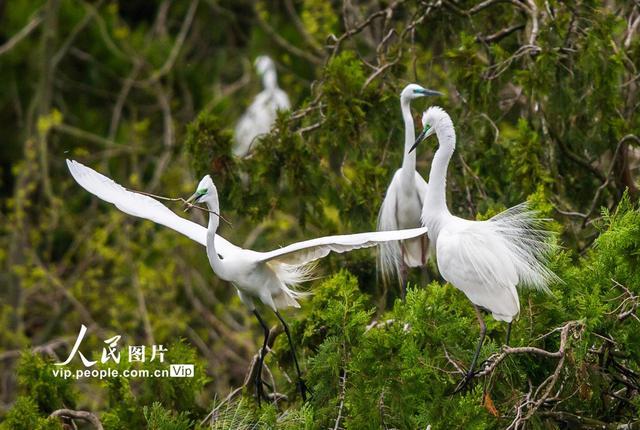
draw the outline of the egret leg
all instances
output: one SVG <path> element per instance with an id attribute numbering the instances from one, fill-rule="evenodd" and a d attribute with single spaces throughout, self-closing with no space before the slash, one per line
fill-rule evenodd
<path id="1" fill-rule="evenodd" d="M 466 387 L 473 378 L 474 374 L 474 370 L 485 338 L 486 332 L 486 324 L 482 316 L 481 309 L 473 304 L 480 327 L 480 336 L 478 344 L 473 358 L 466 375 L 456 388 L 453 393 L 454 394 L 459 392 L 466 388 Z"/>
<path id="2" fill-rule="evenodd" d="M 291 354 L 293 359 L 297 374 L 298 380 L 297 386 L 300 391 L 303 402 L 306 402 L 306 394 L 309 390 L 306 386 L 301 373 L 296 355 L 295 350 L 289 328 L 280 313 L 276 309 L 275 313 L 278 318 L 282 324 L 288 340 L 290 346 Z"/>
<path id="3" fill-rule="evenodd" d="M 405 263 L 404 256 L 405 251 L 404 249 L 404 245 L 401 245 L 401 258 L 400 263 L 401 271 L 400 275 L 401 289 L 401 299 L 403 303 L 406 301 L 406 294 L 408 279 L 408 268 Z"/>
<path id="4" fill-rule="evenodd" d="M 475 312 L 480 326 L 480 338 L 473 358 L 469 369 L 468 374 L 472 375 L 480 353 L 486 333 L 486 324 L 484 321 L 480 308 L 474 305 Z"/>
<path id="5" fill-rule="evenodd" d="M 508 324 L 506 338 L 505 345 L 509 346 L 510 336 L 511 334 L 512 322 L 509 322 Z"/>
<path id="6" fill-rule="evenodd" d="M 264 338 L 263 343 L 258 359 L 258 369 L 255 376 L 254 383 L 256 391 L 256 395 L 258 400 L 258 405 L 261 406 L 261 401 L 262 397 L 267 398 L 264 392 L 263 386 L 262 373 L 264 358 L 267 352 L 267 344 L 270 330 L 265 322 L 259 313 L 254 308 L 253 312 L 260 324 L 263 329 L 264 333 Z"/>

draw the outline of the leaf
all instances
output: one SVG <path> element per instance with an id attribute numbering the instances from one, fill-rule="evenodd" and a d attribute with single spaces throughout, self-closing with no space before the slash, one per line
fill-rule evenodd
<path id="1" fill-rule="evenodd" d="M 494 404 L 494 403 L 489 393 L 490 392 L 485 392 L 484 395 L 483 400 L 483 404 L 489 413 L 496 417 L 499 417 L 500 415 Z"/>

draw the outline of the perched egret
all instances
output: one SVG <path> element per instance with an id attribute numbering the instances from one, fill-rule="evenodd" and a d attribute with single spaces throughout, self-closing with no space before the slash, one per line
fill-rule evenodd
<path id="1" fill-rule="evenodd" d="M 292 244 L 269 252 L 259 252 L 240 248 L 216 234 L 219 223 L 219 206 L 217 190 L 209 174 L 200 181 L 195 193 L 188 199 L 188 203 L 205 203 L 210 214 L 207 228 L 179 216 L 158 201 L 149 196 L 127 190 L 107 177 L 75 161 L 67 160 L 68 168 L 77 183 L 94 195 L 112 204 L 125 213 L 152 221 L 170 228 L 205 246 L 210 264 L 218 277 L 233 284 L 241 300 L 257 318 L 264 331 L 264 341 L 260 352 L 255 384 L 258 401 L 264 396 L 261 373 L 267 345 L 269 329 L 256 307 L 254 301 L 260 301 L 274 312 L 282 324 L 289 342 L 298 378 L 298 384 L 303 400 L 306 400 L 306 389 L 298 364 L 289 329 L 278 309 L 289 307 L 299 307 L 298 300 L 305 294 L 295 290 L 296 284 L 310 279 L 312 262 L 326 256 L 332 251 L 339 253 L 374 246 L 388 241 L 408 239 L 426 234 L 426 228 L 420 228 L 397 231 L 373 232 L 322 237 Z"/>
<path id="2" fill-rule="evenodd" d="M 235 135 L 236 143 L 233 149 L 234 154 L 239 157 L 245 157 L 249 152 L 255 139 L 260 136 L 269 133 L 271 128 L 277 117 L 277 111 L 290 109 L 290 102 L 286 93 L 278 87 L 276 69 L 275 64 L 271 58 L 267 56 L 259 56 L 255 61 L 255 66 L 258 73 L 262 78 L 264 90 L 258 94 L 255 99 L 238 121 L 235 130 Z"/>
<path id="3" fill-rule="evenodd" d="M 439 146 L 433 160 L 429 176 L 429 185 L 425 198 L 422 214 L 422 224 L 428 228 L 430 240 L 435 249 L 438 268 L 444 279 L 463 292 L 473 304 L 480 326 L 480 338 L 468 372 L 458 388 L 464 387 L 473 376 L 473 373 L 487 330 L 480 310 L 491 312 L 496 320 L 508 322 L 506 341 L 508 345 L 512 320 L 518 315 L 520 308 L 517 286 L 534 288 L 547 292 L 549 284 L 559 279 L 547 266 L 550 245 L 547 239 L 552 233 L 544 229 L 544 220 L 536 217 L 536 212 L 529 210 L 526 203 L 517 205 L 485 221 L 471 221 L 454 216 L 449 212 L 446 201 L 446 180 L 447 168 L 455 148 L 456 138 L 454 127 L 449 115 L 439 107 L 431 107 L 423 113 L 422 121 L 424 129 L 410 150 L 414 150 L 419 143 L 434 133 L 438 136 Z"/>
<path id="4" fill-rule="evenodd" d="M 427 183 L 416 170 L 416 155 L 408 151 L 415 141 L 415 134 L 414 123 L 410 107 L 411 101 L 419 97 L 441 95 L 438 91 L 426 89 L 416 84 L 408 84 L 401 93 L 400 101 L 405 130 L 405 137 L 402 166 L 395 173 L 385 195 L 378 217 L 378 231 L 395 230 L 420 227 L 421 223 L 420 217 L 427 188 Z M 379 269 L 383 277 L 383 282 L 388 282 L 395 278 L 400 282 L 403 301 L 406 294 L 406 284 L 407 268 L 421 266 L 425 264 L 428 252 L 428 238 L 424 236 L 401 242 L 389 242 L 380 246 L 379 259 Z"/>

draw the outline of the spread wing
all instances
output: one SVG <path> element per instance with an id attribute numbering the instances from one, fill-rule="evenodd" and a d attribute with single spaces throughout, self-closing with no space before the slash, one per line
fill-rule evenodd
<path id="1" fill-rule="evenodd" d="M 294 265 L 301 265 L 309 263 L 326 256 L 331 252 L 343 253 L 356 249 L 371 247 L 384 243 L 392 241 L 405 240 L 421 236 L 427 234 L 427 228 L 421 228 L 387 231 L 370 232 L 347 235 L 342 235 L 328 236 L 295 243 L 282 248 L 261 254 L 260 262 L 275 261 L 285 264 Z"/>
<path id="2" fill-rule="evenodd" d="M 73 160 L 67 160 L 67 165 L 75 181 L 86 190 L 103 200 L 113 204 L 119 209 L 127 214 L 152 221 L 170 228 L 205 246 L 206 246 L 206 228 L 196 223 L 181 217 L 153 198 L 126 189 L 109 178 L 82 164 Z M 240 249 L 217 234 L 216 239 L 216 249 L 221 256 Z"/>

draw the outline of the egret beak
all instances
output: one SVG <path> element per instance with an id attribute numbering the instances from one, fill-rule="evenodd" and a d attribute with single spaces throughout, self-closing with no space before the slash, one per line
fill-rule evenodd
<path id="1" fill-rule="evenodd" d="M 414 144 L 407 153 L 410 153 L 415 150 L 416 147 L 424 140 L 433 134 L 434 134 L 435 129 L 431 127 L 427 126 L 424 129 L 417 138 Z"/>
<path id="2" fill-rule="evenodd" d="M 444 94 L 438 91 L 433 90 L 429 89 L 422 88 L 421 90 L 418 90 L 419 94 L 423 95 L 424 96 L 443 96 Z"/>
<path id="3" fill-rule="evenodd" d="M 196 192 L 188 198 L 185 202 L 185 206 L 184 210 L 187 211 L 188 211 L 195 202 L 200 195 L 198 192 Z"/>

